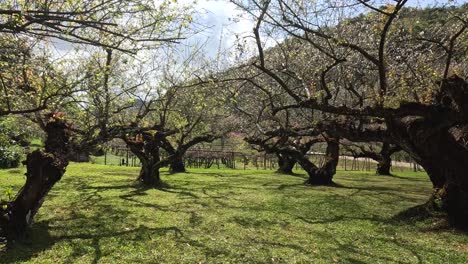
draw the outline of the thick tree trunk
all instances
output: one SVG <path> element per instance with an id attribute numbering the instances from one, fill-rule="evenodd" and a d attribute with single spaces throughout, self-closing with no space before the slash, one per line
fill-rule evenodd
<path id="1" fill-rule="evenodd" d="M 177 146 L 173 146 L 173 145 L 166 137 L 161 137 L 161 147 L 166 150 L 169 155 L 169 169 L 171 173 L 179 173 L 186 172 L 186 170 L 183 158 L 187 150 L 199 143 L 204 142 L 212 142 L 217 137 L 212 135 L 201 135 L 193 138 L 187 142 L 183 144 L 183 140 L 177 143 Z M 189 135 L 182 135 L 183 139 L 184 138 Z"/>
<path id="2" fill-rule="evenodd" d="M 305 184 L 316 185 L 329 185 L 333 184 L 333 177 L 336 173 L 336 168 L 338 164 L 339 158 L 339 144 L 337 140 L 327 140 L 326 159 L 324 165 L 320 168 L 317 167 L 305 157 L 299 161 L 300 164 L 304 170 L 308 173 L 309 177 Z"/>
<path id="3" fill-rule="evenodd" d="M 384 142 L 382 146 L 381 150 L 378 156 L 377 162 L 378 162 L 376 171 L 377 175 L 382 175 L 387 176 L 391 175 L 390 168 L 391 170 L 391 155 L 395 152 L 399 150 L 400 150 L 400 148 L 395 146 L 391 146 L 388 142 Z"/>
<path id="4" fill-rule="evenodd" d="M 153 149 L 151 152 L 151 156 L 147 156 L 141 153 L 135 153 L 139 159 L 141 163 L 141 168 L 140 173 L 138 179 L 141 182 L 145 185 L 156 187 L 160 186 L 162 183 L 159 170 L 161 166 L 160 167 L 160 162 L 159 149 L 155 150 Z"/>
<path id="5" fill-rule="evenodd" d="M 418 157 L 417 161 L 427 172 L 433 184 L 434 191 L 430 201 L 434 208 L 442 210 L 447 212 L 450 222 L 455 226 L 464 228 L 468 228 L 468 152 L 453 144 L 449 144 L 441 135 L 433 135 L 426 145 L 412 146 L 406 146 L 408 151 L 414 151 L 412 157 Z"/>
<path id="6" fill-rule="evenodd" d="M 276 172 L 279 173 L 283 174 L 287 174 L 292 175 L 293 173 L 293 169 L 297 161 L 288 155 L 282 154 L 277 154 L 278 160 L 278 164 L 279 166 Z"/>
<path id="7" fill-rule="evenodd" d="M 170 162 L 170 167 L 169 169 L 171 173 L 181 173 L 186 172 L 185 166 L 184 164 L 182 155 L 178 155 L 174 157 L 173 158 L 171 164 Z"/>
<path id="8" fill-rule="evenodd" d="M 66 124 L 60 119 L 54 119 L 47 124 L 46 128 L 47 138 L 45 146 L 45 151 L 36 150 L 28 155 L 25 164 L 27 165 L 26 182 L 13 201 L 9 202 L 6 209 L 0 209 L 0 226 L 1 231 L 7 238 L 10 241 L 22 235 L 26 229 L 32 222 L 34 217 L 41 206 L 46 196 L 51 189 L 62 177 L 68 164 L 68 141 L 69 135 Z"/>
<path id="9" fill-rule="evenodd" d="M 377 166 L 376 175 L 391 175 L 390 171 L 391 167 L 391 155 L 396 152 L 402 149 L 398 146 L 394 145 L 387 142 L 383 142 L 380 152 L 375 152 L 371 145 L 368 150 L 367 148 L 363 146 L 350 144 L 345 142 L 345 146 L 347 146 L 349 151 L 353 154 L 354 158 L 370 158 L 377 162 Z"/>
<path id="10" fill-rule="evenodd" d="M 434 190 L 431 201 L 434 206 L 447 212 L 451 224 L 464 228 L 468 228 L 468 112 L 468 84 L 457 76 L 443 81 L 438 99 L 438 105 L 423 118 L 416 116 L 406 116 L 402 118 L 394 118 L 388 121 L 389 130 L 395 141 L 419 163 L 427 172 L 433 184 Z"/>
<path id="11" fill-rule="evenodd" d="M 430 201 L 434 208 L 446 211 L 452 225 L 464 228 L 468 228 L 468 151 L 459 145 L 449 139 L 446 135 L 435 133 L 426 139 L 420 141 L 419 145 L 407 144 L 402 145 L 405 150 L 412 153 L 412 157 L 426 170 L 433 184 L 434 191 Z"/>
<path id="12" fill-rule="evenodd" d="M 391 158 L 385 158 L 384 156 L 384 158 L 378 161 L 376 173 L 378 175 L 387 176 L 391 175 L 391 171 L 390 173 L 391 167 Z"/>
<path id="13" fill-rule="evenodd" d="M 146 161 L 142 161 L 141 163 L 142 165 L 138 179 L 140 181 L 144 184 L 150 186 L 160 186 L 162 182 L 161 181 L 160 176 L 159 167 L 157 166 L 152 162 Z"/>
<path id="14" fill-rule="evenodd" d="M 336 173 L 336 168 L 338 164 L 339 158 L 339 145 L 338 141 L 332 140 L 327 141 L 327 146 L 325 160 L 326 158 L 324 165 L 316 171 L 316 175 L 311 178 L 309 174 L 308 184 L 317 185 L 329 185 L 333 183 L 332 181 L 333 177 Z"/>
<path id="15" fill-rule="evenodd" d="M 358 141 L 362 139 L 370 141 L 378 141 L 384 139 L 395 143 L 411 156 L 415 161 L 423 167 L 428 174 L 434 188 L 430 203 L 435 208 L 445 211 L 451 224 L 460 228 L 468 229 L 468 87 L 468 83 L 457 76 L 453 76 L 440 82 L 440 90 L 431 105 L 416 103 L 403 104 L 393 111 L 388 111 L 385 120 L 385 124 L 376 123 L 355 125 L 351 123 L 336 123 L 326 126 L 322 125 L 321 130 L 325 127 L 336 135 Z"/>
<path id="16" fill-rule="evenodd" d="M 127 144 L 132 153 L 137 156 L 141 163 L 141 168 L 138 180 L 144 184 L 150 186 L 155 187 L 159 187 L 162 183 L 159 170 L 163 165 L 160 158 L 160 139 L 157 134 L 153 134 L 144 132 L 140 135 L 135 136 L 131 138 L 129 137 L 122 137 Z"/>

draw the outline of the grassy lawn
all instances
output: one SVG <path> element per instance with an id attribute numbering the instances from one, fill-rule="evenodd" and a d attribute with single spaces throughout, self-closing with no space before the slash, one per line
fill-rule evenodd
<path id="1" fill-rule="evenodd" d="M 340 171 L 336 177 L 337 187 L 311 187 L 302 185 L 304 175 L 288 176 L 275 174 L 270 171 L 238 170 L 192 169 L 190 174 L 162 175 L 167 187 L 160 189 L 144 189 L 135 180 L 139 168 L 83 164 L 71 164 L 64 177 L 51 192 L 40 211 L 26 241 L 18 244 L 10 251 L 0 253 L 0 262 L 57 263 L 334 263 L 468 263 L 468 236 L 453 230 L 440 227 L 434 219 L 402 221 L 394 218 L 399 212 L 425 202 L 431 191 L 431 184 L 423 173 L 407 173 L 393 177 L 378 177 L 372 173 Z M 24 180 L 23 169 L 0 170 L 0 189 L 10 185 L 17 189 Z"/>

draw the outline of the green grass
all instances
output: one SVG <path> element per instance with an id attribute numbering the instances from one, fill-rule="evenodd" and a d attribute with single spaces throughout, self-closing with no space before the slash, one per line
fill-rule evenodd
<path id="1" fill-rule="evenodd" d="M 304 175 L 288 176 L 275 174 L 270 171 L 236 170 L 191 170 L 191 174 L 162 175 L 167 187 L 160 189 L 147 189 L 134 182 L 139 168 L 83 164 L 71 164 L 62 180 L 54 187 L 38 214 L 25 242 L 17 243 L 10 251 L 0 253 L 0 262 L 11 263 L 264 263 L 468 263 L 468 236 L 453 230 L 440 227 L 437 219 L 396 221 L 395 216 L 402 211 L 425 202 L 431 191 L 431 184 L 423 173 L 409 173 L 392 177 L 375 176 L 372 172 L 339 172 L 335 179 L 339 187 L 312 187 L 303 185 Z M 24 180 L 23 170 L 0 170 L 0 183 L 2 187 L 11 185 L 17 189 Z"/>
<path id="2" fill-rule="evenodd" d="M 30 147 L 34 149 L 36 148 L 40 148 L 44 146 L 44 141 L 43 143 L 42 139 L 38 138 L 33 138 L 35 139 L 32 139 L 30 143 Z"/>

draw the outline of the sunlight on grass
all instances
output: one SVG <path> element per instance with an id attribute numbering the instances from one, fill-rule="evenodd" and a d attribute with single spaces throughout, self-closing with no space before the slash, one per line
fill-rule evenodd
<path id="1" fill-rule="evenodd" d="M 139 168 L 83 164 L 71 164 L 65 176 L 50 193 L 25 241 L 17 244 L 13 249 L 0 255 L 0 262 L 57 263 L 291 263 L 324 263 L 339 262 L 392 263 L 396 262 L 413 263 L 464 263 L 468 257 L 468 236 L 449 229 L 435 230 L 431 219 L 417 222 L 395 220 L 394 216 L 406 209 L 424 203 L 431 192 L 431 185 L 424 173 L 414 173 L 389 177 L 376 176 L 372 173 L 340 171 L 336 177 L 337 187 L 312 187 L 302 185 L 305 175 L 288 176 L 276 174 L 270 171 L 198 169 L 188 173 L 171 175 L 162 173 L 167 187 L 159 189 L 146 189 L 135 181 Z M 12 186 L 17 189 L 24 180 L 23 170 L 0 170 L 1 186 Z"/>

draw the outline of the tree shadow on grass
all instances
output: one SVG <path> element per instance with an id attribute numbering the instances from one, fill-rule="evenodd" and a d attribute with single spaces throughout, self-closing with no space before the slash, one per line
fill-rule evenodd
<path id="1" fill-rule="evenodd" d="M 419 177 L 408 177 L 400 176 L 393 174 L 392 175 L 386 176 L 383 177 L 395 178 L 407 181 L 423 182 L 427 182 L 428 180 L 428 176 L 427 178 Z"/>
<path id="2" fill-rule="evenodd" d="M 97 263 L 103 255 L 100 244 L 102 239 L 114 237 L 122 241 L 135 240 L 150 231 L 153 235 L 163 235 L 169 232 L 174 232 L 176 237 L 180 237 L 181 231 L 176 227 L 170 227 L 150 228 L 143 225 L 132 228 L 131 224 L 136 222 L 136 218 L 132 215 L 130 210 L 123 209 L 107 203 L 103 197 L 107 197 L 105 192 L 119 190 L 130 190 L 130 196 L 144 195 L 147 188 L 134 182 L 127 184 L 108 186 L 94 186 L 88 181 L 75 178 L 69 178 L 60 183 L 67 185 L 67 190 L 74 190 L 79 191 L 79 195 L 67 197 L 67 203 L 58 205 L 53 204 L 46 204 L 39 213 L 38 220 L 32 227 L 28 229 L 23 237 L 17 241 L 14 241 L 8 249 L 0 247 L 0 263 L 21 262 L 31 260 L 39 253 L 51 248 L 58 242 L 66 242 L 72 249 L 72 253 L 67 252 L 59 258 L 65 262 L 74 263 L 85 254 L 94 254 L 92 263 Z M 49 195 L 47 200 L 54 196 L 61 196 L 65 198 L 66 194 L 64 189 L 56 189 Z M 61 213 L 41 215 L 41 211 L 46 210 L 47 206 L 48 211 L 52 210 Z M 198 221 L 194 216 L 193 221 Z M 90 240 L 85 242 L 79 240 Z"/>
<path id="3" fill-rule="evenodd" d="M 190 175 L 199 175 L 206 176 L 208 175 L 212 177 L 219 177 L 223 178 L 234 177 L 241 177 L 246 175 L 235 173 L 224 173 L 222 174 L 218 172 L 199 172 L 187 171 L 186 173 Z"/>
<path id="4" fill-rule="evenodd" d="M 39 222 L 34 224 L 31 228 L 27 230 L 23 237 L 18 240 L 13 242 L 8 248 L 4 247 L 0 252 L 0 262 L 5 263 L 11 263 L 21 261 L 26 261 L 30 259 L 36 255 L 36 254 L 49 248 L 54 244 L 53 240 L 50 235 L 47 221 L 43 222 Z"/>
<path id="5" fill-rule="evenodd" d="M 176 226 L 164 227 L 150 227 L 142 225 L 132 227 L 132 223 L 136 223 L 138 219 L 129 210 L 106 203 L 103 197 L 107 197 L 104 192 L 120 189 L 129 189 L 128 193 L 119 197 L 142 206 L 155 208 L 160 212 L 168 211 L 181 212 L 168 206 L 161 206 L 156 204 L 141 202 L 135 198 L 147 195 L 146 190 L 151 189 L 141 185 L 91 186 L 82 181 L 72 180 L 69 187 L 80 191 L 80 195 L 75 198 L 67 204 L 58 208 L 64 213 L 48 218 L 49 215 L 40 217 L 48 219 L 36 222 L 27 232 L 24 238 L 13 244 L 11 248 L 0 252 L 0 263 L 31 261 L 39 253 L 51 249 L 57 242 L 65 243 L 65 248 L 71 248 L 71 253 L 67 249 L 63 256 L 58 256 L 64 263 L 75 263 L 86 255 L 92 258 L 92 263 L 98 263 L 101 258 L 107 254 L 111 254 L 108 247 L 102 248 L 104 240 L 109 243 L 107 239 L 117 239 L 121 244 L 135 243 L 167 234 L 173 235 L 176 243 L 187 244 L 199 248 L 209 254 L 219 254 L 209 247 L 184 235 L 182 231 Z M 199 225 L 203 220 L 196 212 L 188 211 L 190 224 Z M 92 207 L 92 211 L 87 210 Z"/>
<path id="6" fill-rule="evenodd" d="M 129 206 L 140 206 L 155 209 L 162 212 L 183 212 L 189 214 L 188 221 L 194 226 L 198 225 L 204 221 L 189 205 L 199 203 L 207 199 L 212 203 L 225 208 L 239 209 L 254 215 L 263 210 L 283 214 L 288 214 L 294 220 L 298 220 L 308 224 L 327 224 L 337 222 L 357 220 L 363 220 L 388 224 L 393 223 L 387 218 L 369 215 L 363 217 L 348 215 L 339 215 L 317 218 L 292 214 L 286 211 L 274 210 L 257 203 L 232 205 L 230 201 L 239 199 L 234 191 L 238 188 L 253 190 L 257 189 L 243 186 L 232 182 L 226 183 L 213 182 L 203 186 L 196 184 L 190 189 L 179 186 L 166 185 L 155 190 L 170 193 L 187 199 L 180 203 L 187 206 L 174 207 L 175 204 L 165 206 L 149 202 L 144 198 L 152 188 L 144 186 L 136 181 L 114 185 L 96 184 L 86 180 L 75 179 L 61 183 L 68 184 L 67 188 L 79 191 L 80 195 L 74 200 L 67 203 L 66 212 L 55 217 L 36 223 L 29 233 L 29 238 L 19 243 L 9 251 L 0 254 L 0 260 L 9 262 L 30 260 L 40 252 L 51 248 L 56 242 L 65 242 L 71 245 L 72 253 L 62 257 L 68 262 L 76 262 L 85 254 L 93 253 L 92 260 L 94 264 L 110 253 L 103 246 L 103 239 L 115 238 L 123 243 L 138 242 L 149 237 L 171 235 L 177 243 L 187 243 L 204 251 L 206 255 L 215 256 L 223 253 L 222 248 L 213 248 L 202 242 L 193 240 L 187 236 L 176 226 L 154 228 L 143 225 L 124 227 L 129 223 L 136 222 L 136 218 L 132 218 L 131 211 L 115 208 L 103 201 L 104 193 L 108 191 L 123 191 L 114 195 L 130 202 Z M 254 228 L 282 224 L 271 219 L 244 218 L 236 216 L 230 220 L 246 228 Z M 368 186 L 364 187 L 349 187 L 337 184 L 332 188 L 340 188 L 354 190 L 358 192 L 367 191 L 366 195 L 380 195 L 382 191 L 397 192 L 397 188 L 379 187 Z M 289 248 L 298 251 L 304 250 L 300 244 L 288 243 L 276 243 L 268 241 L 259 241 L 270 246 Z M 347 197 L 329 195 L 316 202 L 338 204 Z M 350 254 L 361 253 L 349 244 L 338 241 L 339 249 Z M 280 185 L 277 189 L 284 189 L 303 185 L 303 183 L 290 185 Z M 98 212 L 91 216 L 84 211 L 88 208 L 92 208 Z M 85 246 L 80 240 L 86 240 Z M 331 241 L 332 238 L 324 237 Z"/>
<path id="7" fill-rule="evenodd" d="M 157 237 L 164 236 L 168 234 L 172 234 L 177 242 L 184 243 L 189 243 L 193 246 L 197 246 L 206 249 L 204 245 L 188 238 L 184 234 L 179 228 L 174 226 L 170 227 L 159 227 L 155 228 L 142 225 L 131 229 L 126 229 L 119 231 L 90 233 L 84 228 L 78 232 L 66 235 L 52 236 L 49 232 L 57 228 L 49 226 L 50 221 L 43 221 L 38 223 L 28 231 L 26 236 L 20 241 L 15 242 L 13 246 L 7 250 L 0 252 L 0 259 L 2 263 L 6 263 L 21 262 L 31 260 L 39 253 L 51 248 L 56 243 L 65 241 L 72 247 L 72 252 L 66 255 L 61 256 L 64 263 L 77 263 L 78 259 L 87 254 L 90 253 L 87 245 L 90 245 L 93 249 L 92 263 L 98 263 L 101 258 L 105 255 L 102 250 L 101 245 L 101 240 L 112 238 L 116 238 L 123 242 L 127 243 L 136 242 L 153 237 Z M 90 240 L 86 243 L 83 243 L 83 240 Z"/>
<path id="8" fill-rule="evenodd" d="M 273 171 L 272 174 L 280 177 L 289 177 L 287 176 L 303 178 L 305 179 L 308 178 L 308 175 L 305 173 L 291 172 L 293 173 L 286 173 L 275 171 Z"/>
<path id="9" fill-rule="evenodd" d="M 320 228 L 309 228 L 304 232 L 309 232 L 313 234 L 310 243 L 333 244 L 333 251 L 331 254 L 334 260 L 339 259 L 347 263 L 369 263 L 358 259 L 363 255 L 374 254 L 373 259 L 387 263 L 391 263 L 395 260 L 390 256 L 384 254 L 380 254 L 379 251 L 373 252 L 364 251 L 363 249 L 355 244 L 356 239 L 349 239 L 337 238 L 336 232 L 331 232 L 328 228 L 323 230 Z M 361 220 L 370 221 L 381 224 L 388 223 L 388 219 L 373 216 L 365 217 L 357 217 L 342 215 L 337 215 L 326 218 L 309 219 L 306 217 L 290 214 L 291 218 L 299 220 L 311 225 L 322 225 L 330 227 L 330 224 L 352 221 Z M 263 219 L 247 217 L 239 217 L 237 216 L 230 219 L 230 221 L 243 227 L 257 230 L 271 227 L 277 225 L 281 225 L 281 221 L 274 219 Z M 299 243 L 295 243 L 294 240 L 286 242 L 277 241 L 271 241 L 268 237 L 264 238 L 259 237 L 254 239 L 255 244 L 267 245 L 271 247 L 279 247 L 286 248 L 309 255 L 312 254 L 306 245 Z M 398 243 L 399 241 L 392 240 L 392 235 L 388 234 L 388 241 L 384 242 L 388 244 L 392 243 L 401 250 L 408 250 L 420 260 L 421 258 L 416 251 L 410 248 L 403 243 Z M 318 256 L 321 258 L 328 258 L 328 253 L 323 256 Z M 334 230 L 340 230 L 335 227 Z M 328 261 L 333 262 L 330 258 Z"/>
<path id="10" fill-rule="evenodd" d="M 112 172 L 103 172 L 102 174 L 106 175 L 115 176 L 124 176 L 132 178 L 137 178 L 138 176 L 138 172 L 125 172 L 119 171 L 118 173 Z"/>
<path id="11" fill-rule="evenodd" d="M 186 197 L 194 198 L 195 199 L 199 199 L 199 196 L 195 195 L 193 191 L 186 188 L 180 187 L 181 186 L 175 187 L 168 184 L 164 184 L 166 185 L 160 186 L 157 189 L 164 192 L 176 194 L 179 196 Z"/>
<path id="12" fill-rule="evenodd" d="M 447 214 L 441 211 L 434 210 L 427 202 L 426 203 L 414 206 L 404 210 L 393 216 L 391 220 L 394 224 L 403 225 L 414 226 L 415 224 L 419 224 L 423 226 L 421 231 L 431 232 L 455 230 L 449 223 Z M 457 230 L 457 231 L 466 233 L 466 231 L 461 230 Z"/>
<path id="13" fill-rule="evenodd" d="M 293 188 L 303 186 L 307 186 L 303 183 L 297 183 L 293 184 L 281 184 L 276 188 L 279 190 L 284 190 L 289 188 Z"/>
<path id="14" fill-rule="evenodd" d="M 304 186 L 312 188 L 328 188 L 335 189 L 333 188 L 342 189 L 346 189 L 359 191 L 380 192 L 395 192 L 399 191 L 395 188 L 393 188 L 378 186 L 347 186 L 337 183 L 334 182 L 328 185 L 313 185 L 302 183 L 286 184 L 282 184 L 277 187 L 278 190 L 282 190 Z"/>
<path id="15" fill-rule="evenodd" d="M 389 202 L 388 198 L 383 198 L 383 195 L 390 195 L 394 199 L 407 201 L 416 203 L 420 202 L 420 198 L 415 197 L 411 197 L 411 195 L 418 194 L 416 195 L 422 194 L 420 190 L 416 191 L 410 191 L 403 192 L 399 186 L 386 187 L 384 186 L 377 186 L 373 185 L 369 186 L 346 186 L 342 184 L 336 183 L 332 183 L 332 185 L 328 185 L 329 188 L 346 189 L 354 191 L 350 194 L 348 194 L 349 197 L 360 195 L 368 196 L 382 201 L 383 202 Z M 426 194 L 425 191 L 423 194 Z"/>
<path id="16" fill-rule="evenodd" d="M 20 175 L 23 176 L 25 172 L 26 171 L 19 169 L 9 169 L 11 170 L 7 170 L 8 174 L 18 174 L 20 177 Z"/>

